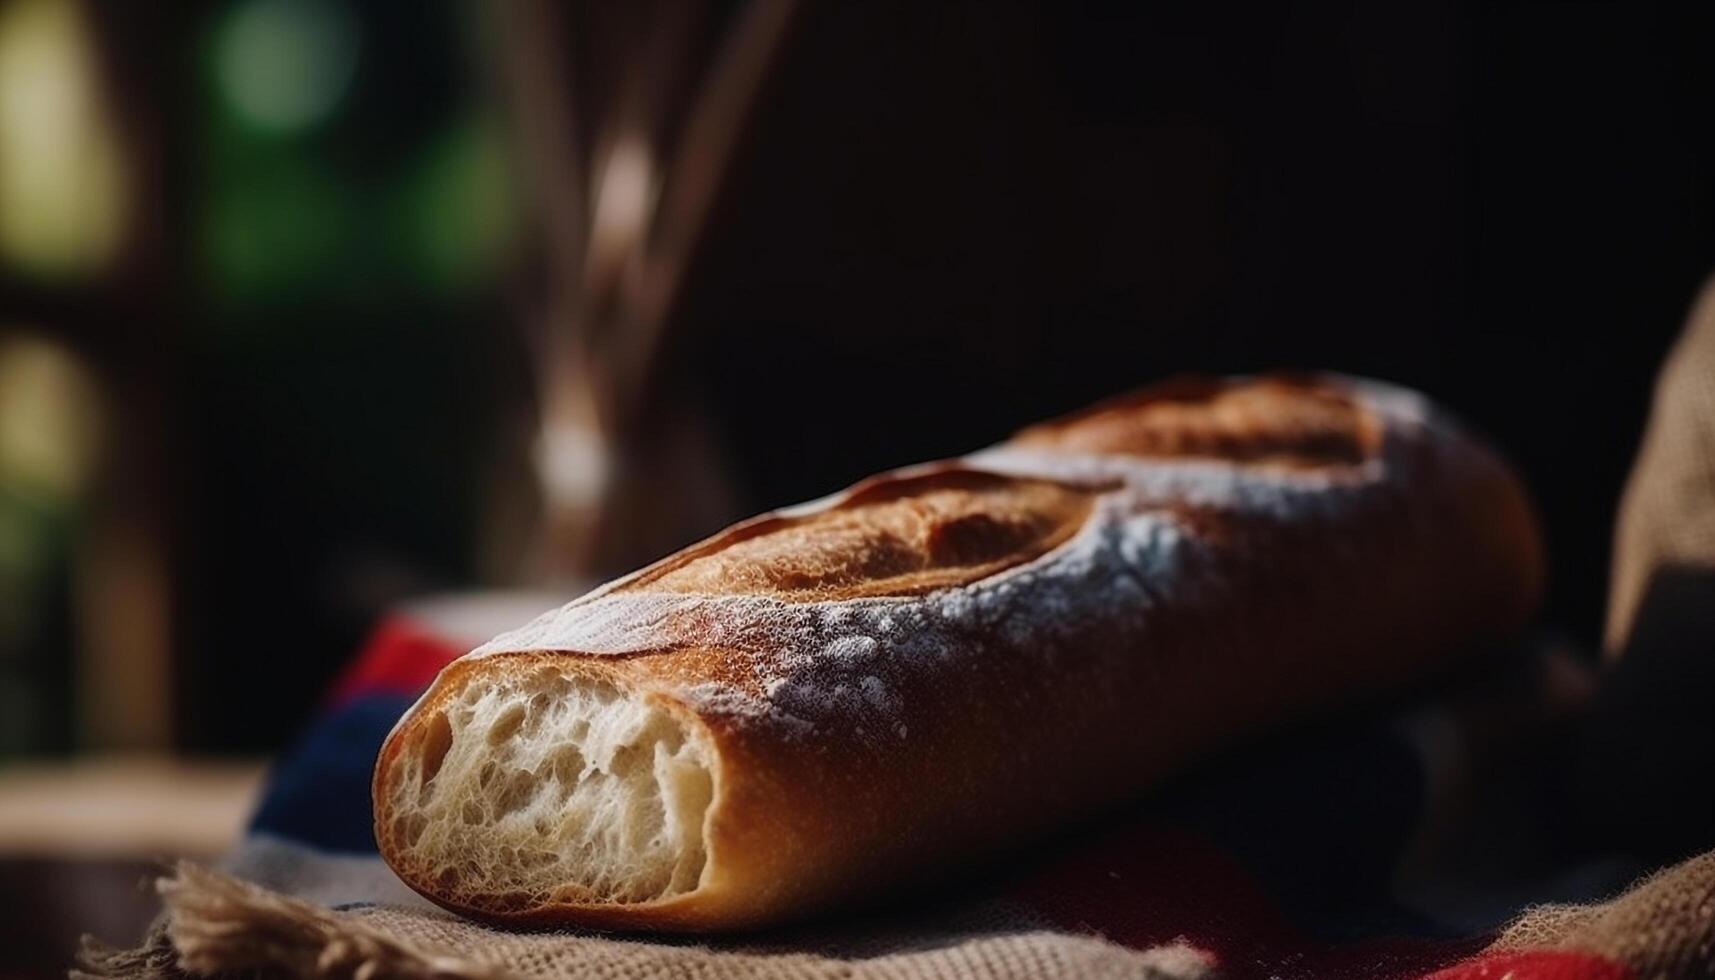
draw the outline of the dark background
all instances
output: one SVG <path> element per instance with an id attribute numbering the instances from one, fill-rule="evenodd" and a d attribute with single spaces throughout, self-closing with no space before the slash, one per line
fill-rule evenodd
<path id="1" fill-rule="evenodd" d="M 1520 465 L 1540 504 L 1553 558 L 1546 619 L 1593 648 L 1601 628 L 1612 512 L 1644 418 L 1652 376 L 1715 254 L 1714 7 L 1619 3 L 1041 4 L 817 3 L 807 8 L 749 130 L 651 381 L 651 399 L 701 419 L 734 490 L 725 518 L 826 493 L 877 469 L 972 449 L 1028 422 L 1175 372 L 1326 368 L 1393 380 L 1428 392 L 1487 433 Z M 176 745 L 193 751 L 254 752 L 279 745 L 382 608 L 422 590 L 484 584 L 482 535 L 505 424 L 528 401 L 516 260 L 443 283 L 388 257 L 414 234 L 366 217 L 435 135 L 493 102 L 490 62 L 474 56 L 468 9 L 381 0 L 348 5 L 364 42 L 348 100 L 325 127 L 295 142 L 251 143 L 227 133 L 211 103 L 205 44 L 231 7 L 212 3 L 147 14 L 95 4 L 128 103 L 154 136 L 146 185 L 158 210 L 150 262 L 90 301 L 5 280 L 3 313 L 61 332 L 113 377 L 158 391 L 175 593 Z M 207 245 L 225 207 L 244 229 L 320 207 L 344 216 L 297 269 L 290 236 L 261 243 L 287 270 L 245 280 Z M 328 195 L 293 198 L 298 157 L 337 176 Z M 63 326 L 117 309 L 128 316 L 123 333 Z M 37 748 L 75 745 L 75 732 L 47 731 Z"/>
<path id="2" fill-rule="evenodd" d="M 736 192 L 696 278 L 674 383 L 696 387 L 714 412 L 755 505 L 810 497 L 883 466 L 963 451 L 1035 419 L 1172 372 L 1324 367 L 1393 380 L 1427 391 L 1488 433 L 1518 462 L 1538 496 L 1553 553 L 1553 585 L 1545 617 L 1593 643 L 1602 619 L 1611 516 L 1646 410 L 1651 378 L 1715 253 L 1710 114 L 1715 108 L 1715 9 L 1674 10 L 1646 4 L 1224 4 L 942 8 L 909 16 L 876 5 L 816 7 L 765 111 Z"/>

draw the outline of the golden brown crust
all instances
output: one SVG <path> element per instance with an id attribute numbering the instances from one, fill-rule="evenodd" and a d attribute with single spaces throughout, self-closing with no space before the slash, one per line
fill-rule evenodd
<path id="1" fill-rule="evenodd" d="M 1028 630 L 1051 613 L 1025 605 L 949 634 L 968 668 L 949 671 L 937 656 L 901 655 L 876 661 L 889 687 L 900 692 L 897 741 L 827 725 L 797 735 L 692 701 L 688 692 L 714 687 L 765 697 L 764 680 L 790 650 L 699 641 L 604 657 L 563 650 L 496 655 L 454 663 L 389 740 L 376 771 L 378 802 L 392 758 L 424 730 L 433 706 L 473 676 L 549 662 L 674 706 L 714 747 L 716 795 L 705 825 L 708 862 L 697 889 L 662 901 L 626 905 L 572 901 L 521 909 L 449 904 L 461 912 L 519 924 L 704 931 L 758 926 L 792 918 L 997 849 L 1140 791 L 1153 780 L 1246 733 L 1408 681 L 1516 629 L 1533 611 L 1541 584 L 1540 549 L 1530 508 L 1517 479 L 1491 452 L 1445 424 L 1379 412 L 1361 390 L 1335 380 L 1267 379 L 1166 385 L 1021 434 L 1012 445 L 1035 452 L 1195 456 L 1290 473 L 1328 470 L 1327 506 L 1236 510 L 1215 500 L 1159 499 L 1149 512 L 1197 547 L 1191 566 L 1130 569 L 1145 591 L 1129 603 L 1095 601 L 1053 630 Z M 655 565 L 611 592 L 767 595 L 790 602 L 888 595 L 902 613 L 927 607 L 940 591 L 1056 554 L 1110 493 L 1099 485 L 989 475 L 959 464 L 876 478 L 817 515 L 755 520 Z M 440 902 L 447 897 L 398 859 L 387 812 L 377 809 L 380 848 L 408 883 Z"/>
<path id="2" fill-rule="evenodd" d="M 835 601 L 862 597 L 903 596 L 969 584 L 1041 555 L 1068 539 L 1087 517 L 1094 493 L 1050 482 L 954 470 L 879 484 L 850 495 L 831 508 L 803 517 L 775 519 L 723 540 L 718 547 L 688 554 L 687 560 L 666 564 L 627 583 L 622 589 L 717 595 L 757 594 L 792 601 Z"/>
<path id="3" fill-rule="evenodd" d="M 1065 418 L 1027 428 L 1014 438 L 1015 444 L 1075 451 L 1157 457 L 1209 457 L 1243 462 L 1308 467 L 1356 463 L 1373 456 L 1380 447 L 1381 422 L 1346 392 L 1317 381 L 1285 375 L 1239 381 L 1193 378 L 1179 379 L 1144 389 Z"/>

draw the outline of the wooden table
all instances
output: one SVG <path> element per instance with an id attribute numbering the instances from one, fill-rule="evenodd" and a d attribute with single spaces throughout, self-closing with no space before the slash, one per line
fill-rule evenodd
<path id="1" fill-rule="evenodd" d="M 0 769 L 0 951 L 0 980 L 29 977 L 64 977 L 80 937 L 86 933 L 112 944 L 130 944 L 139 939 L 160 907 L 152 881 L 174 858 L 214 859 L 237 839 L 252 807 L 263 770 L 258 763 L 192 762 L 147 758 L 117 758 L 68 763 L 11 765 Z"/>

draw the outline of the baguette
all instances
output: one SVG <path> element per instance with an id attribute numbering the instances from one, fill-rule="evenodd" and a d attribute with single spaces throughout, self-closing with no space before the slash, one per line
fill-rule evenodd
<path id="1" fill-rule="evenodd" d="M 1535 608 L 1542 576 L 1536 525 L 1521 485 L 1498 457 L 1410 391 L 1337 376 L 1172 381 L 1026 431 L 982 453 L 878 475 L 832 497 L 746 521 L 505 634 L 449 665 L 386 739 L 374 774 L 375 831 L 382 855 L 406 883 L 442 906 L 490 921 L 703 932 L 769 925 L 986 855 L 1141 791 L 1154 780 L 1237 737 L 1329 705 L 1396 687 L 1518 628 Z"/>

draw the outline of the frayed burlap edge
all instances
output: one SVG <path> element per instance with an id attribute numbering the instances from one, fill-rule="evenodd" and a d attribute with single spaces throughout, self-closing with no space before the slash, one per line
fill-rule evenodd
<path id="1" fill-rule="evenodd" d="M 161 925 L 152 927 L 142 946 L 132 949 L 112 948 L 85 935 L 77 957 L 78 966 L 69 971 L 70 980 L 106 980 L 110 978 L 124 978 L 128 980 L 177 980 L 185 975 L 177 967 L 177 956 Z"/>
<path id="2" fill-rule="evenodd" d="M 512 974 L 469 960 L 425 950 L 325 908 L 181 861 L 173 874 L 156 882 L 167 911 L 140 947 L 127 950 L 108 948 L 86 936 L 72 980 L 174 980 L 188 975 L 254 970 L 303 977 L 399 978 L 403 980 L 503 980 Z"/>
<path id="3" fill-rule="evenodd" d="M 706 980 L 1025 980 L 1106 980 L 1217 980 L 1209 956 L 1181 942 L 1138 952 L 1093 936 L 1033 930 L 947 937 L 947 942 L 846 960 L 810 952 L 716 949 L 680 943 L 654 943 L 601 936 L 497 931 L 448 915 L 382 907 L 332 910 L 183 862 L 156 885 L 166 906 L 163 917 L 140 948 L 119 951 L 86 941 L 74 978 L 117 980 L 171 980 L 232 974 L 362 980 L 476 980 L 608 976 L 648 980 L 694 976 Z"/>
<path id="4" fill-rule="evenodd" d="M 1624 964 L 1638 977 L 1667 980 L 1715 977 L 1715 852 L 1709 852 L 1651 875 L 1611 901 L 1592 905 L 1543 905 L 1528 910 L 1504 930 L 1490 948 L 1496 952 L 1551 949 L 1592 953 Z"/>

